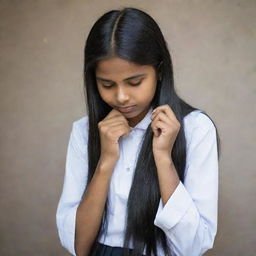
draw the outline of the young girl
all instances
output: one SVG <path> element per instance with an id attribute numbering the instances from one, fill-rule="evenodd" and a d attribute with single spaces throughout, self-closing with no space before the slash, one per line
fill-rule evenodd
<path id="1" fill-rule="evenodd" d="M 63 189 L 56 213 L 56 221 L 61 244 L 73 255 L 83 256 L 88 255 L 111 255 L 115 256 L 126 255 L 158 255 L 199 256 L 213 247 L 217 226 L 218 186 L 219 137 L 215 124 L 206 113 L 193 107 L 180 98 L 175 91 L 171 58 L 166 42 L 156 22 L 146 13 L 135 8 L 126 8 L 107 12 L 93 25 L 86 42 L 84 54 L 84 82 L 86 93 L 88 114 L 73 123 L 67 153 L 66 166 Z"/>

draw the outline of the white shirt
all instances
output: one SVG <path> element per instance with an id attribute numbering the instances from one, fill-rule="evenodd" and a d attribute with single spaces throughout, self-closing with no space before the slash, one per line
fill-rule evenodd
<path id="1" fill-rule="evenodd" d="M 185 169 L 185 173 L 184 184 L 180 181 L 174 192 L 163 207 L 162 199 L 160 198 L 158 209 L 154 222 L 154 224 L 164 231 L 177 256 L 197 256 L 201 255 L 209 249 L 212 248 L 217 230 L 218 184 L 218 165 L 216 131 L 214 126 L 211 120 L 199 110 L 195 110 L 187 115 L 184 119 L 184 127 L 187 144 L 187 163 Z M 62 193 L 57 207 L 56 218 L 57 227 L 59 236 L 62 246 L 68 250 L 72 255 L 76 255 L 74 248 L 75 226 L 76 211 L 85 188 L 88 164 L 87 157 L 88 123 L 88 116 L 85 116 L 80 119 L 73 122 L 67 151 L 64 181 Z M 135 168 L 136 158 L 141 146 L 142 137 L 151 121 L 150 117 L 153 109 L 151 107 L 145 117 L 133 128 L 128 137 L 122 137 L 119 139 L 120 151 L 120 156 L 116 164 L 112 174 L 108 195 L 109 201 L 109 224 L 106 237 L 99 237 L 98 241 L 107 245 L 122 247 L 124 238 L 125 210 Z M 164 253 L 158 244 L 159 256 L 164 256 Z M 133 248 L 131 242 L 129 247 Z"/>

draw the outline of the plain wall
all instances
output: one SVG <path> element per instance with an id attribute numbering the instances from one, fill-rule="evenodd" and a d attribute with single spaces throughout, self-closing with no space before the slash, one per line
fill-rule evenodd
<path id="1" fill-rule="evenodd" d="M 255 127 L 256 77 L 256 0 L 237 1 L 206 0 L 132 1 L 34 0 L 12 1 L 0 0 L 0 84 L 1 128 L 0 217 L 0 255 L 14 256 L 19 255 L 55 256 L 69 254 L 60 246 L 55 220 L 56 209 L 63 185 L 66 151 L 72 123 L 86 114 L 83 90 L 83 52 L 85 40 L 91 27 L 99 16 L 111 9 L 116 9 L 126 6 L 141 8 L 149 13 L 159 24 L 170 48 L 174 65 L 175 85 L 180 96 L 193 105 L 206 111 L 218 127 L 222 141 L 222 153 L 220 161 L 219 184 L 219 206 L 218 231 L 213 249 L 209 251 L 207 255 L 253 256 L 256 251 L 255 161 L 256 143 Z"/>

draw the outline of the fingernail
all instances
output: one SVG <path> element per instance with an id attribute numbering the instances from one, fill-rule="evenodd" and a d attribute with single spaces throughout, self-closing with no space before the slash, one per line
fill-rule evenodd
<path id="1" fill-rule="evenodd" d="M 157 110 L 155 108 L 152 113 L 153 113 Z"/>

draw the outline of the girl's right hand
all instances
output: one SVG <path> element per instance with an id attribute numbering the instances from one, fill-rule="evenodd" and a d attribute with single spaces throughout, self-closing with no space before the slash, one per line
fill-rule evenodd
<path id="1" fill-rule="evenodd" d="M 101 158 L 106 159 L 110 159 L 116 161 L 118 160 L 119 156 L 119 145 L 118 141 L 121 136 L 128 136 L 131 130 L 131 128 L 128 123 L 127 119 L 117 110 L 116 109 L 112 109 L 106 117 L 98 123 L 98 127 L 100 136 L 101 146 Z"/>

